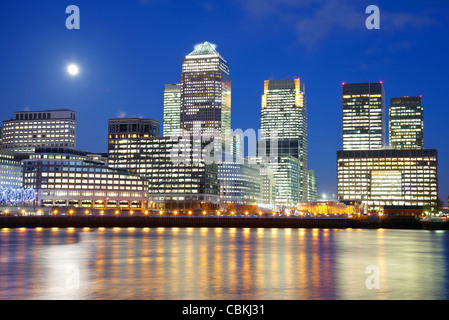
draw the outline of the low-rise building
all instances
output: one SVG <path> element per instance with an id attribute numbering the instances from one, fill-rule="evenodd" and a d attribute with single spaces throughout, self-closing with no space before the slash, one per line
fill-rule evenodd
<path id="1" fill-rule="evenodd" d="M 132 210 L 146 210 L 148 205 L 148 180 L 136 174 L 132 174 L 124 170 L 110 168 L 103 158 L 91 157 L 87 152 L 69 148 L 55 148 L 46 147 L 37 149 L 35 153 L 30 155 L 28 159 L 23 160 L 23 188 L 34 188 L 37 194 L 36 204 L 41 207 L 67 207 L 74 208 L 111 210 L 115 209 Z"/>

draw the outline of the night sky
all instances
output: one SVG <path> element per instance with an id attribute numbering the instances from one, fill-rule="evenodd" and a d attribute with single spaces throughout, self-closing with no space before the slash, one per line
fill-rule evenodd
<path id="1" fill-rule="evenodd" d="M 87 0 L 83 1 L 45 0 L 36 1 L 0 0 L 0 120 L 9 120 L 16 111 L 70 108 L 78 113 L 78 148 L 92 152 L 107 152 L 107 124 L 109 118 L 138 116 L 163 121 L 163 84 L 179 83 L 183 57 L 192 51 L 195 44 L 208 41 L 217 45 L 217 50 L 230 65 L 232 84 L 232 129 L 259 129 L 261 101 L 264 80 L 300 77 L 305 82 L 309 117 L 309 166 L 318 174 L 318 192 L 336 196 L 336 152 L 342 148 L 342 106 L 341 83 L 384 81 L 388 108 L 390 97 L 422 95 L 425 109 L 425 148 L 438 149 L 440 198 L 447 204 L 449 169 L 448 133 L 449 105 L 449 4 L 447 0 L 434 1 L 316 0 L 179 1 L 171 0 Z M 367 5 L 377 5 L 380 9 L 380 30 L 368 30 L 365 26 Z M 73 4 L 80 8 L 80 30 L 66 29 L 66 7 Z M 70 77 L 66 71 L 67 64 L 75 62 L 82 68 L 78 77 Z"/>

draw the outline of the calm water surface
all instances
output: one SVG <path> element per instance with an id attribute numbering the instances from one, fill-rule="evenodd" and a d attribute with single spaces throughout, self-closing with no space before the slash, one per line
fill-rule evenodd
<path id="1" fill-rule="evenodd" d="M 449 299 L 449 233 L 445 231 L 404 230 L 313 229 L 160 228 L 148 229 L 123 229 L 0 229 L 0 299 L 169 299 L 275 299 L 284 300 L 317 299 Z"/>

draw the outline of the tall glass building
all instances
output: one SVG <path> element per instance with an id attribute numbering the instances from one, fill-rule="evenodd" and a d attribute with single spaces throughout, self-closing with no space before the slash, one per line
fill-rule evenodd
<path id="1" fill-rule="evenodd" d="M 382 149 L 386 146 L 385 131 L 385 93 L 383 83 L 369 83 L 343 84 L 343 150 L 371 150 Z"/>
<path id="2" fill-rule="evenodd" d="M 391 148 L 398 149 L 424 149 L 424 109 L 422 105 L 422 97 L 397 97 L 395 98 L 391 98 L 391 105 L 389 109 L 389 142 Z"/>
<path id="3" fill-rule="evenodd" d="M 175 136 L 179 134 L 180 130 L 180 84 L 166 84 L 164 87 L 164 105 L 163 128 L 163 136 Z"/>
<path id="4" fill-rule="evenodd" d="M 271 164 L 275 181 L 278 185 L 276 193 L 278 193 L 277 200 L 283 203 L 291 203 L 308 200 L 308 160 L 307 149 L 308 139 L 307 116 L 307 101 L 305 93 L 305 84 L 298 78 L 294 79 L 270 80 L 264 81 L 264 93 L 262 97 L 261 122 L 261 140 L 259 146 L 259 151 L 262 144 L 265 149 L 265 156 L 280 160 L 278 165 Z M 296 172 L 300 176 L 292 177 Z M 290 188 L 290 191 L 286 192 L 286 188 Z M 287 166 L 291 169 L 286 170 Z"/>
<path id="5" fill-rule="evenodd" d="M 216 50 L 214 45 L 207 42 L 195 46 L 194 50 L 183 59 L 180 89 L 181 94 L 180 98 L 181 114 L 181 128 L 192 134 L 198 134 L 202 136 L 210 135 L 213 136 L 216 131 L 221 132 L 222 137 L 225 137 L 227 132 L 231 129 L 231 84 L 229 67 L 227 63 Z"/>

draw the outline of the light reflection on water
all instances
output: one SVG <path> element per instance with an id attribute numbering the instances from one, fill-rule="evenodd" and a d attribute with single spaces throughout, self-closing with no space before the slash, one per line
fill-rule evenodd
<path id="1" fill-rule="evenodd" d="M 150 229 L 109 229 L 0 229 L 0 299 L 201 299 L 277 299 L 282 300 L 333 299 L 449 299 L 448 253 L 449 233 L 442 231 L 407 230 L 307 229 L 195 228 L 158 228 Z M 366 282 L 370 274 L 366 272 L 368 265 L 379 269 L 379 288 L 368 289 Z"/>

